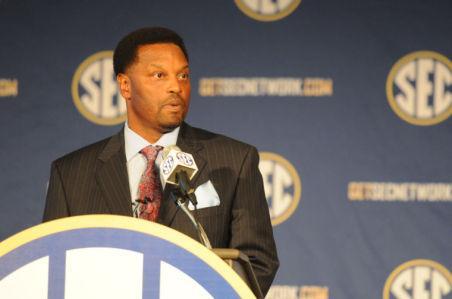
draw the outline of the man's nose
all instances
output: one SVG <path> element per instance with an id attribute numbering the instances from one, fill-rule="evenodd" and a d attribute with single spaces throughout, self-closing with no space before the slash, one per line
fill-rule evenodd
<path id="1" fill-rule="evenodd" d="M 170 93 L 180 93 L 181 91 L 181 89 L 180 85 L 181 83 L 176 76 L 172 76 L 169 81 L 169 85 L 168 90 Z"/>

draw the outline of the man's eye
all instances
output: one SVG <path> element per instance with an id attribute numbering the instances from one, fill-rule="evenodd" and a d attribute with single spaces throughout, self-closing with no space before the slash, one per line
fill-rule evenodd
<path id="1" fill-rule="evenodd" d="M 158 78 L 159 78 L 159 79 L 164 77 L 164 74 L 161 72 L 155 72 L 154 74 L 153 72 L 153 77 Z"/>
<path id="2" fill-rule="evenodd" d="M 189 74 L 187 73 L 182 73 L 178 75 L 178 78 L 181 80 L 187 80 L 189 78 Z"/>

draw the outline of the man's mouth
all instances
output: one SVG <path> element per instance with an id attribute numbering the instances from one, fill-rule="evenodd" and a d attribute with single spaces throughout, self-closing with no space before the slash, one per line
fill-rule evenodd
<path id="1" fill-rule="evenodd" d="M 183 108 L 185 106 L 183 100 L 181 98 L 177 97 L 172 97 L 174 98 L 171 98 L 163 105 L 175 109 Z"/>

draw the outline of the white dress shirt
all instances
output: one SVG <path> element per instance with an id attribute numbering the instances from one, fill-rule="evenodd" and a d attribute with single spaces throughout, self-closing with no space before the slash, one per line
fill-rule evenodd
<path id="1" fill-rule="evenodd" d="M 142 149 L 151 144 L 146 140 L 131 129 L 129 127 L 127 121 L 124 128 L 125 150 L 130 191 L 133 204 L 138 197 L 138 187 L 141 177 L 145 170 L 147 165 L 147 160 L 140 152 Z M 175 145 L 178 137 L 180 127 L 178 127 L 171 132 L 163 134 L 157 142 L 151 145 L 158 145 L 164 147 L 171 145 Z"/>

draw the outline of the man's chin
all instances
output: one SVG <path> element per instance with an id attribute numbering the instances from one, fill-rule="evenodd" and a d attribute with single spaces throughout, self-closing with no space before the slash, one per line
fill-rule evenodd
<path id="1" fill-rule="evenodd" d="M 163 124 L 161 124 L 162 131 L 165 133 L 167 133 L 174 130 L 176 128 L 180 126 L 183 120 L 184 119 L 179 119 L 181 120 L 171 122 L 167 122 Z"/>

